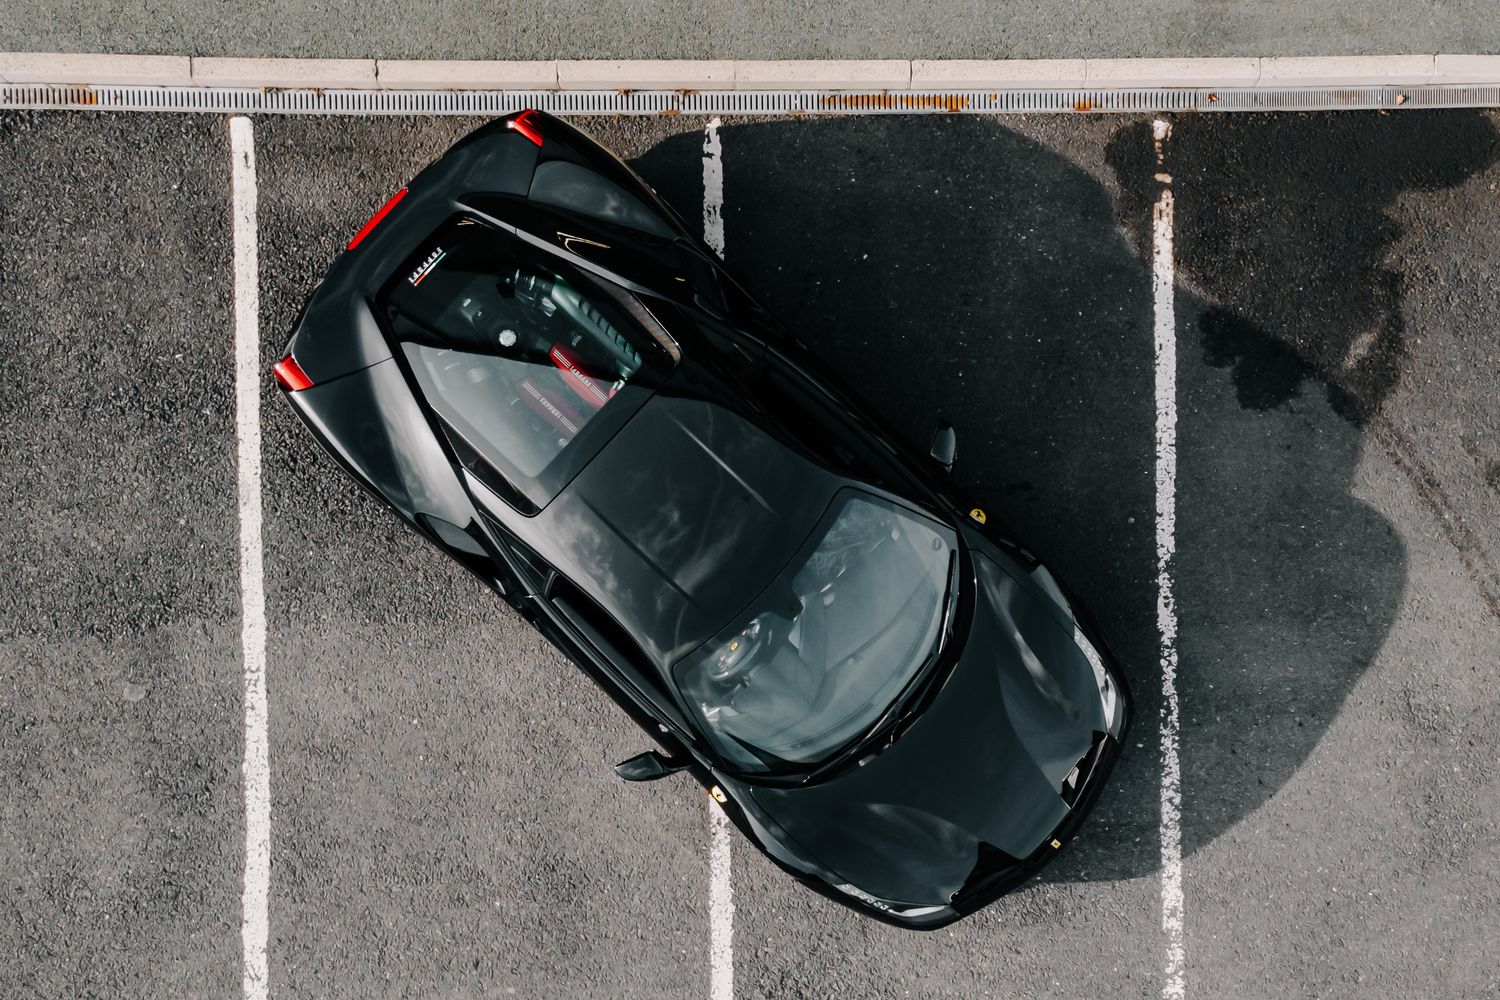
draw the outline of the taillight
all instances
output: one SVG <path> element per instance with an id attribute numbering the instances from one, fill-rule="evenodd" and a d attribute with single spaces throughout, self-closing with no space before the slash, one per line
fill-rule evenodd
<path id="1" fill-rule="evenodd" d="M 386 202 L 364 225 L 355 235 L 347 245 L 346 250 L 353 250 L 405 196 L 408 190 L 404 186 Z"/>
<path id="2" fill-rule="evenodd" d="M 290 354 L 273 364 L 273 372 L 279 384 L 288 391 L 298 391 L 312 387 L 313 383 Z"/>
<path id="3" fill-rule="evenodd" d="M 540 148 L 543 142 L 543 137 L 537 120 L 538 114 L 534 109 L 527 109 L 506 122 L 506 127 L 523 135 Z"/>

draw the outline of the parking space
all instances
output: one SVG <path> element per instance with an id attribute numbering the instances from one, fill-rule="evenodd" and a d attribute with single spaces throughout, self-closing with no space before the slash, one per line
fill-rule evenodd
<path id="1" fill-rule="evenodd" d="M 0 485 L 6 582 L 0 592 L 0 856 L 6 912 L 0 922 L 0 994 L 7 996 L 224 996 L 237 989 L 240 976 L 238 917 L 243 829 L 238 769 L 241 733 L 228 290 L 227 146 L 222 123 L 207 118 L 101 119 L 84 116 L 16 115 L 0 121 L 0 170 L 8 180 L 0 211 L 0 341 Z"/>
<path id="2" fill-rule="evenodd" d="M 1500 987 L 1500 786 L 1494 670 L 1500 655 L 1500 234 L 1500 116 L 1490 112 L 1180 117 L 1157 162 L 1150 117 L 727 119 L 720 128 L 725 258 L 753 289 L 918 446 L 941 413 L 958 427 L 960 477 L 975 499 L 1034 545 L 1091 607 L 1133 682 L 1137 719 L 1128 752 L 1080 838 L 1041 878 L 949 930 L 921 936 L 873 923 L 800 888 L 734 836 L 733 996 L 1162 996 L 1161 786 L 1156 443 L 1158 413 L 1150 241 L 1152 206 L 1170 173 L 1176 237 L 1177 593 L 1187 996 L 1422 994 L 1484 998 Z M 0 993 L 238 996 L 243 832 L 227 128 L 221 117 L 42 115 L 0 117 L 0 159 L 10 180 L 0 240 L 0 446 L 10 586 L 0 597 L 0 862 L 6 874 Z M 607 699 L 486 590 L 383 512 L 320 453 L 266 381 L 262 407 L 272 804 L 271 995 L 710 996 L 710 834 L 705 799 L 686 779 L 626 786 L 608 768 L 646 744 Z M 269 367 L 301 302 L 366 215 L 474 120 L 257 118 L 262 359 Z M 665 118 L 584 120 L 690 220 L 702 217 L 705 121 Z"/>
<path id="3" fill-rule="evenodd" d="M 1192 914 L 1186 926 L 1194 980 L 1205 995 L 1367 996 L 1370 990 L 1461 997 L 1492 996 L 1500 971 L 1488 944 L 1500 936 L 1500 872 L 1494 861 L 1500 794 L 1493 676 L 1500 659 L 1500 624 L 1492 604 L 1500 493 L 1474 473 L 1500 455 L 1500 354 L 1495 342 L 1499 147 L 1494 113 L 1322 118 L 1311 128 L 1299 117 L 1179 121 L 1168 158 L 1177 186 L 1182 425 L 1178 579 L 1182 633 L 1184 847 Z M 1126 200 L 1128 218 L 1145 210 L 1135 196 Z"/>
<path id="4" fill-rule="evenodd" d="M 705 996 L 707 818 L 704 798 L 672 786 L 626 786 L 609 767 L 643 748 L 644 736 L 590 683 L 484 587 L 407 530 L 331 466 L 268 383 L 265 396 L 266 551 L 273 776 L 272 978 L 292 994 L 541 995 L 585 994 L 604 985 L 626 995 Z M 257 122 L 265 366 L 280 356 L 293 316 L 331 258 L 378 204 L 477 122 L 272 119 Z"/>
<path id="5" fill-rule="evenodd" d="M 1102 145 L 1119 122 L 1102 119 L 1068 123 L 892 118 L 831 119 L 800 124 L 727 122 L 722 129 L 726 258 L 777 314 L 810 339 L 916 447 L 923 448 L 940 413 L 958 428 L 961 471 L 976 499 L 1035 545 L 1101 614 L 1118 656 L 1133 665 L 1154 661 L 1152 316 L 1149 271 L 1116 227 Z M 1158 763 L 1151 749 L 1124 757 L 1086 835 L 1040 882 L 942 933 L 920 937 L 874 923 L 797 887 L 751 851 L 736 852 L 737 996 L 880 996 L 1145 995 L 1156 992 L 1161 953 L 1156 881 Z M 1149 668 L 1137 688 L 1139 717 L 1132 741 L 1155 748 L 1157 687 Z M 645 176 L 676 151 L 668 141 L 639 162 Z"/>

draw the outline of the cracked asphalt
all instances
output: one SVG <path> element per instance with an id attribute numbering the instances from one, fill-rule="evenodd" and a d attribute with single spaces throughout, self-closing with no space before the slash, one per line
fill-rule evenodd
<path id="1" fill-rule="evenodd" d="M 1500 115 L 1493 111 L 1178 116 L 1165 151 L 1176 205 L 1179 442 L 1177 552 L 1187 996 L 1500 998 Z M 0 995 L 7 997 L 239 997 L 243 832 L 228 125 L 217 115 L 0 114 L 0 579 Z M 794 885 L 736 835 L 732 848 L 736 997 L 1159 997 L 1165 948 L 1161 924 L 1150 213 L 1157 186 L 1150 120 L 1137 116 L 728 118 L 722 128 L 726 260 L 756 294 L 919 443 L 940 411 L 958 427 L 960 481 L 1058 568 L 1095 614 L 1131 677 L 1139 719 L 1133 742 L 1084 832 L 1042 877 L 953 928 L 920 936 L 866 920 Z M 274 997 L 707 997 L 709 828 L 703 796 L 684 778 L 627 786 L 609 768 L 648 743 L 601 693 L 489 593 L 357 490 L 299 426 L 265 379 L 263 412 L 272 814 L 270 974 Z M 368 213 L 476 120 L 256 118 L 262 345 L 269 366 L 301 301 Z M 583 119 L 689 219 L 702 216 L 701 119 Z"/>

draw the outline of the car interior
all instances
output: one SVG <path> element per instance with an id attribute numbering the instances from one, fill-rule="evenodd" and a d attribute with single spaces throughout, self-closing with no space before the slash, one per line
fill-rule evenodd
<path id="1" fill-rule="evenodd" d="M 536 477 L 641 368 L 642 356 L 624 329 L 628 320 L 610 315 L 559 271 L 538 260 L 525 259 L 483 226 L 454 229 L 458 239 L 450 248 L 439 243 L 428 252 L 442 254 L 430 269 L 400 283 L 390 296 L 391 313 L 406 356 L 427 397 L 439 414 L 482 454 L 528 477 Z"/>
<path id="2" fill-rule="evenodd" d="M 784 572 L 755 604 L 755 613 L 684 665 L 678 674 L 685 694 L 698 708 L 722 752 L 753 771 L 769 761 L 804 763 L 820 760 L 871 725 L 904 688 L 935 645 L 943 617 L 950 547 L 936 526 L 891 504 L 845 493 L 812 553 L 791 572 Z"/>

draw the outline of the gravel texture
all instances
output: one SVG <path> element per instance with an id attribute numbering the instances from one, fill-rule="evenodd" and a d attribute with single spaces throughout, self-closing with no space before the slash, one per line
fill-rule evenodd
<path id="1" fill-rule="evenodd" d="M 545 4 L 507 0 L 467 0 L 439 5 L 377 0 L 361 5 L 356 16 L 341 4 L 262 0 L 206 8 L 179 0 L 134 0 L 107 6 L 75 0 L 9 0 L 0 28 L 0 51 L 87 51 L 227 56 L 461 59 L 767 59 L 1188 57 L 1500 52 L 1500 28 L 1489 0 L 1448 0 L 1440 4 L 1414 4 L 1388 0 L 1354 0 L 1337 4 L 1271 0 L 1157 0 L 1138 6 L 1071 0 L 1047 4 L 1008 0 L 982 5 L 946 0 L 892 4 L 885 0 L 848 0 L 835 4 L 791 4 L 785 0 L 739 3 L 729 0 L 554 0 Z"/>

